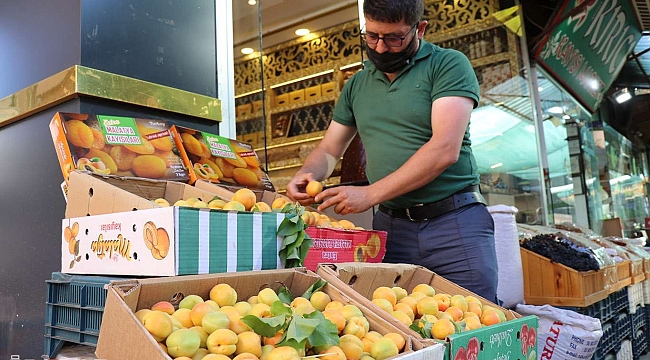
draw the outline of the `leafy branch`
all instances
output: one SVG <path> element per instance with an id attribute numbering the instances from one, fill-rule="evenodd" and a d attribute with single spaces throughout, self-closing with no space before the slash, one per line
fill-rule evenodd
<path id="1" fill-rule="evenodd" d="M 297 203 L 294 204 L 288 203 L 280 211 L 286 214 L 277 231 L 277 235 L 283 237 L 283 242 L 279 254 L 281 261 L 285 268 L 300 267 L 304 265 L 304 261 L 310 248 L 314 242 L 305 231 L 308 226 L 304 221 L 302 217 L 305 211 L 304 207 Z"/>
<path id="2" fill-rule="evenodd" d="M 310 345 L 315 347 L 322 346 L 329 346 L 338 345 L 339 340 L 337 327 L 330 320 L 326 319 L 320 311 L 316 310 L 308 314 L 300 315 L 288 304 L 293 300 L 287 288 L 283 287 L 278 292 L 280 300 L 276 301 L 271 305 L 270 310 L 272 317 L 263 318 L 253 315 L 248 315 L 242 318 L 242 321 L 252 328 L 255 333 L 265 337 L 273 337 L 281 331 L 283 335 L 277 346 L 290 346 L 300 351 L 304 351 L 308 340 Z M 321 289 L 327 283 L 322 280 L 317 280 L 302 296 L 308 299 L 305 295 L 311 296 L 312 293 Z"/>

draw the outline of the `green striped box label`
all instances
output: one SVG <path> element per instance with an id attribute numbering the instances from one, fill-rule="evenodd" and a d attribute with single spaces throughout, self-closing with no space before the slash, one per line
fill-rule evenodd
<path id="1" fill-rule="evenodd" d="M 228 212 L 215 210 L 175 207 L 176 260 L 176 274 L 181 275 L 217 273 L 269 269 L 277 269 L 282 267 L 278 255 L 283 240 L 277 236 L 277 230 L 281 222 L 285 218 L 285 214 L 272 212 L 266 213 L 254 212 Z"/>

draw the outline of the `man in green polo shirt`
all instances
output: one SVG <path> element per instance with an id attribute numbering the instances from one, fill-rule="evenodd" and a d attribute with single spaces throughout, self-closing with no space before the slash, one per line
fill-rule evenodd
<path id="1" fill-rule="evenodd" d="M 423 0 L 365 0 L 363 5 L 366 24 L 362 36 L 368 57 L 364 70 L 355 74 L 344 86 L 333 114 L 333 119 L 322 141 L 310 154 L 287 188 L 287 195 L 305 205 L 320 201 L 319 212 L 331 206 L 337 214 L 359 213 L 379 204 L 373 223 L 373 229 L 388 231 L 387 253 L 383 261 L 395 263 L 412 263 L 424 266 L 446 278 L 490 300 L 496 300 L 497 266 L 494 242 L 494 225 L 478 189 L 479 178 L 469 136 L 469 121 L 472 110 L 478 105 L 479 86 L 471 64 L 462 53 L 430 44 L 422 39 L 427 23 L 421 20 L 423 13 Z M 358 131 L 365 149 L 369 186 L 343 186 L 327 189 L 313 199 L 306 194 L 305 187 L 310 180 L 326 179 Z"/>

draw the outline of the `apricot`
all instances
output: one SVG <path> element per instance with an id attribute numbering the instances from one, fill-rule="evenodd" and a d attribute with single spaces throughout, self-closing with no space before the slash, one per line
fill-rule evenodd
<path id="1" fill-rule="evenodd" d="M 230 329 L 230 320 L 227 314 L 223 312 L 219 311 L 206 313 L 202 319 L 201 325 L 208 334 L 210 334 L 215 331 L 219 329 Z"/>
<path id="2" fill-rule="evenodd" d="M 332 346 L 320 352 L 320 354 L 326 354 L 328 355 L 323 355 L 318 358 L 320 360 L 346 360 L 346 355 L 343 351 L 339 346 Z"/>
<path id="3" fill-rule="evenodd" d="M 396 305 L 397 301 L 396 295 L 391 288 L 384 286 L 375 289 L 372 296 L 372 299 L 385 299 L 389 301 L 392 307 Z"/>
<path id="4" fill-rule="evenodd" d="M 370 258 L 376 258 L 378 255 L 380 251 L 381 247 L 381 241 L 379 237 L 380 236 L 375 233 L 373 233 L 369 238 L 366 245 L 366 252 Z M 406 296 L 406 290 L 402 289 L 403 291 L 403 295 Z"/>
<path id="5" fill-rule="evenodd" d="M 195 332 L 199 335 L 201 342 L 200 341 L 200 345 L 201 349 L 206 347 L 207 338 L 209 335 L 208 333 L 203 327 L 199 326 L 193 326 L 188 329 Z"/>
<path id="6" fill-rule="evenodd" d="M 481 323 L 486 326 L 494 325 L 497 324 L 501 323 L 501 320 L 497 312 L 493 310 L 486 310 L 488 311 L 484 311 L 480 318 Z"/>
<path id="7" fill-rule="evenodd" d="M 179 329 L 184 328 L 180 321 L 175 317 L 174 317 L 171 315 L 167 314 L 172 322 L 173 330 L 174 331 L 178 330 Z"/>
<path id="8" fill-rule="evenodd" d="M 245 168 L 247 167 L 247 163 L 244 160 L 239 154 L 235 153 L 235 157 L 234 159 L 230 158 L 222 158 L 228 163 L 229 163 L 237 168 Z"/>
<path id="9" fill-rule="evenodd" d="M 201 146 L 201 142 L 189 133 L 181 133 L 180 135 L 184 147 L 186 151 L 197 156 L 201 157 L 203 154 L 203 149 Z"/>
<path id="10" fill-rule="evenodd" d="M 451 320 L 445 319 L 440 319 L 434 323 L 431 329 L 431 334 L 435 339 L 442 340 L 446 339 L 446 337 L 455 333 L 455 328 Z"/>
<path id="11" fill-rule="evenodd" d="M 390 289 L 395 293 L 395 297 L 397 298 L 397 302 L 408 296 L 408 292 L 405 291 L 407 290 L 398 286 L 394 286 Z"/>
<path id="12" fill-rule="evenodd" d="M 232 197 L 231 201 L 236 201 L 242 204 L 247 211 L 253 207 L 257 201 L 255 193 L 249 189 L 243 188 L 236 191 Z"/>
<path id="13" fill-rule="evenodd" d="M 152 201 L 152 202 L 157 205 L 159 206 L 166 207 L 170 206 L 169 202 L 166 199 L 162 198 L 158 198 Z"/>
<path id="14" fill-rule="evenodd" d="M 161 342 L 171 334 L 173 330 L 173 326 L 171 318 L 167 313 L 158 310 L 154 310 L 145 314 L 142 321 L 143 325 L 156 341 Z"/>
<path id="15" fill-rule="evenodd" d="M 360 339 L 364 337 L 367 331 L 361 318 L 365 320 L 365 318 L 355 316 L 348 319 L 346 322 L 345 328 L 342 331 L 343 334 L 348 334 L 356 336 Z"/>
<path id="16" fill-rule="evenodd" d="M 318 181 L 312 180 L 306 185 L 306 192 L 311 198 L 315 197 L 322 192 L 323 188 L 323 187 L 322 183 Z"/>
<path id="17" fill-rule="evenodd" d="M 480 328 L 483 326 L 480 320 L 477 316 L 469 316 L 463 320 L 465 320 L 465 322 L 467 331 L 468 330 L 472 330 Z"/>
<path id="18" fill-rule="evenodd" d="M 409 306 L 414 314 L 418 313 L 417 312 L 417 300 L 414 298 L 410 296 L 406 296 L 398 301 L 398 304 L 405 304 Z"/>
<path id="19" fill-rule="evenodd" d="M 219 305 L 214 301 L 212 300 L 206 300 L 205 302 L 211 305 L 215 311 L 220 309 Z"/>
<path id="20" fill-rule="evenodd" d="M 204 301 L 202 297 L 198 295 L 193 294 L 185 296 L 179 303 L 179 308 L 184 308 L 190 310 L 197 304 L 199 303 L 203 303 Z"/>
<path id="21" fill-rule="evenodd" d="M 326 305 L 325 310 L 339 310 L 343 308 L 344 306 L 345 305 L 341 302 L 337 300 L 332 301 Z"/>
<path id="22" fill-rule="evenodd" d="M 156 231 L 156 235 L 157 243 L 152 250 L 153 257 L 157 259 L 161 260 L 165 258 L 169 251 L 170 243 L 169 237 L 167 231 L 163 228 L 158 228 Z"/>
<path id="23" fill-rule="evenodd" d="M 132 163 L 132 170 L 137 176 L 142 177 L 154 179 L 158 179 L 164 177 L 166 170 L 166 165 L 164 161 L 160 158 L 154 155 L 142 155 L 135 158 Z"/>
<path id="24" fill-rule="evenodd" d="M 111 156 L 107 153 L 101 150 L 96 149 L 92 148 L 86 155 L 86 157 L 91 159 L 96 157 L 100 159 L 104 164 L 106 168 L 110 170 L 110 174 L 115 174 L 118 169 L 116 164 L 113 160 Z"/>
<path id="25" fill-rule="evenodd" d="M 465 312 L 468 310 L 468 306 L 465 297 L 462 295 L 453 295 L 450 300 L 450 306 L 454 306 L 459 308 L 463 311 L 461 312 Z"/>
<path id="26" fill-rule="evenodd" d="M 280 346 L 282 347 L 277 347 L 272 350 L 268 353 L 267 360 L 300 360 L 301 358 L 297 350 L 292 347 L 286 346 Z"/>
<path id="27" fill-rule="evenodd" d="M 230 357 L 227 356 L 222 354 L 215 354 L 211 353 L 200 359 L 203 360 L 231 360 Z"/>
<path id="28" fill-rule="evenodd" d="M 192 205 L 192 207 L 197 208 L 208 208 L 208 204 L 205 202 L 200 200 L 195 202 Z"/>
<path id="29" fill-rule="evenodd" d="M 268 317 L 270 314 L 270 306 L 266 304 L 262 303 L 258 303 L 254 305 L 253 305 L 250 310 L 249 315 L 253 315 L 257 316 L 261 318 Z"/>
<path id="30" fill-rule="evenodd" d="M 282 339 L 284 335 L 284 331 L 280 330 L 272 337 L 264 337 L 263 340 L 264 345 L 271 345 L 276 346 Z"/>
<path id="31" fill-rule="evenodd" d="M 234 360 L 259 360 L 259 358 L 253 354 L 246 352 L 239 354 L 232 359 Z"/>
<path id="32" fill-rule="evenodd" d="M 264 202 L 256 202 L 254 206 L 252 207 L 251 211 L 260 212 L 271 212 L 272 210 L 270 206 Z"/>
<path id="33" fill-rule="evenodd" d="M 221 170 L 224 177 L 228 178 L 232 178 L 233 176 L 233 171 L 236 167 L 230 163 L 225 160 L 224 158 L 218 157 L 213 161 L 218 165 L 218 166 Z"/>
<path id="34" fill-rule="evenodd" d="M 103 134 L 98 130 L 94 128 L 90 128 L 93 134 L 93 142 L 91 146 L 92 148 L 100 150 L 103 150 L 106 146 Z"/>
<path id="35" fill-rule="evenodd" d="M 413 321 L 410 316 L 402 311 L 398 310 L 394 310 L 392 314 L 397 320 L 406 325 L 409 326 L 413 323 Z"/>
<path id="36" fill-rule="evenodd" d="M 133 160 L 139 155 L 133 152 L 122 146 L 115 146 L 111 148 L 109 153 L 111 157 L 114 161 L 118 170 L 123 171 L 130 170 Z"/>
<path id="37" fill-rule="evenodd" d="M 229 356 L 236 351 L 236 345 L 238 341 L 238 335 L 232 331 L 228 329 L 217 329 L 209 335 L 206 344 L 207 348 L 209 352 L 215 354 L 219 354 Z"/>
<path id="38" fill-rule="evenodd" d="M 248 315 L 252 309 L 252 305 L 247 302 L 243 301 L 242 301 L 235 303 L 233 306 L 239 313 L 242 317 Z"/>
<path id="39" fill-rule="evenodd" d="M 208 208 L 213 209 L 222 209 L 226 204 L 226 202 L 224 200 L 220 199 L 212 199 L 208 204 Z"/>
<path id="40" fill-rule="evenodd" d="M 252 331 L 245 331 L 238 334 L 238 340 L 236 346 L 235 355 L 246 353 L 254 354 L 257 357 L 261 356 L 261 345 L 262 341 L 260 335 L 259 335 Z"/>
<path id="41" fill-rule="evenodd" d="M 175 311 L 174 307 L 170 302 L 166 301 L 159 301 L 150 308 L 154 311 L 161 311 L 166 313 L 170 315 L 174 313 Z"/>
<path id="42" fill-rule="evenodd" d="M 420 317 L 429 314 L 433 315 L 437 314 L 439 310 L 438 307 L 438 302 L 435 298 L 426 296 L 417 302 L 417 312 Z"/>
<path id="43" fill-rule="evenodd" d="M 355 227 L 354 223 L 348 220 L 342 219 L 343 220 L 339 220 L 338 223 L 343 229 L 354 229 Z"/>
<path id="44" fill-rule="evenodd" d="M 173 144 L 172 140 L 170 136 L 164 136 L 159 138 L 148 140 L 156 149 L 163 151 L 171 151 L 173 148 Z M 157 129 L 145 127 L 146 126 L 138 126 L 138 130 L 140 131 L 142 135 L 148 135 L 157 133 L 162 131 Z"/>
<path id="45" fill-rule="evenodd" d="M 201 326 L 203 318 L 206 314 L 212 312 L 216 312 L 211 305 L 204 302 L 203 303 L 199 303 L 195 305 L 192 309 L 190 314 L 192 322 L 195 326 Z"/>
<path id="46" fill-rule="evenodd" d="M 435 294 L 435 290 L 430 285 L 426 284 L 418 284 L 413 288 L 412 293 L 420 292 L 426 295 L 427 296 L 433 297 Z"/>
<path id="47" fill-rule="evenodd" d="M 129 150 L 141 155 L 152 155 L 155 153 L 155 149 L 153 145 L 146 139 L 142 137 L 140 137 L 140 144 L 133 144 L 125 145 L 123 146 Z"/>
<path id="48" fill-rule="evenodd" d="M 242 211 L 246 211 L 245 206 L 239 202 L 237 201 L 230 201 L 223 206 L 222 210 L 227 210 Z"/>
<path id="49" fill-rule="evenodd" d="M 170 356 L 175 357 L 185 356 L 190 357 L 199 349 L 201 340 L 199 336 L 196 332 L 189 329 L 180 329 L 171 333 L 167 338 L 165 343 Z"/>
<path id="50" fill-rule="evenodd" d="M 256 158 L 258 157 L 253 155 L 251 156 L 246 156 L 241 158 L 247 163 L 248 167 L 255 169 L 260 167 L 260 163 L 258 158 Z"/>
<path id="51" fill-rule="evenodd" d="M 271 208 L 274 209 L 283 209 L 284 207 L 288 202 L 285 198 L 281 197 L 277 197 L 272 203 Z"/>
<path id="52" fill-rule="evenodd" d="M 376 360 L 381 360 L 397 355 L 399 352 L 399 350 L 393 339 L 385 337 L 377 340 L 371 347 L 370 351 L 370 355 Z"/>
<path id="53" fill-rule="evenodd" d="M 415 318 L 415 313 L 409 305 L 405 303 L 399 303 L 394 306 L 393 310 L 396 311 L 401 311 L 405 313 L 410 318 L 411 322 L 413 322 Z"/>
<path id="54" fill-rule="evenodd" d="M 190 310 L 186 308 L 179 308 L 179 309 L 175 311 L 172 315 L 174 317 L 181 323 L 182 327 L 186 328 L 190 328 L 194 325 L 191 319 L 191 310 Z"/>
<path id="55" fill-rule="evenodd" d="M 462 319 L 464 313 L 459 307 L 455 306 L 450 306 L 444 311 L 447 313 L 451 315 L 453 320 L 454 321 L 458 321 Z"/>
<path id="56" fill-rule="evenodd" d="M 398 351 L 402 351 L 405 347 L 406 343 L 405 339 L 399 334 L 394 332 L 391 332 L 384 334 L 383 338 L 390 338 L 394 342 L 398 349 Z"/>
<path id="57" fill-rule="evenodd" d="M 158 157 L 164 161 L 167 168 L 170 168 L 173 163 L 175 163 L 176 157 L 176 155 L 171 151 L 164 151 L 157 149 L 156 149 L 153 155 Z"/>
<path id="58" fill-rule="evenodd" d="M 193 360 L 201 360 L 208 355 L 209 355 L 209 351 L 206 348 L 200 347 L 197 351 L 191 358 Z"/>
<path id="59" fill-rule="evenodd" d="M 83 122 L 78 120 L 69 120 L 65 122 L 65 131 L 66 139 L 71 143 L 76 146 L 84 148 L 91 148 L 93 144 L 94 140 L 94 136 L 92 131 L 90 127 Z"/>
<path id="60" fill-rule="evenodd" d="M 440 311 L 445 311 L 450 305 L 450 301 L 451 297 L 447 294 L 441 294 L 443 293 L 434 295 L 434 300 L 435 298 L 438 302 L 438 307 Z"/>
<path id="61" fill-rule="evenodd" d="M 467 303 L 475 303 L 479 305 L 482 305 L 481 301 L 477 298 L 474 296 L 466 296 L 465 298 Z"/>
<path id="62" fill-rule="evenodd" d="M 344 329 L 346 324 L 346 320 L 345 318 L 339 311 L 335 310 L 329 310 L 325 309 L 322 313 L 324 317 L 332 322 L 337 328 L 340 333 L 343 329 Z"/>
<path id="63" fill-rule="evenodd" d="M 342 314 L 346 319 L 347 320 L 352 317 L 363 317 L 363 314 L 359 308 L 355 305 L 351 304 L 348 304 L 343 306 L 339 309 Z"/>
<path id="64" fill-rule="evenodd" d="M 380 308 L 386 312 L 390 314 L 394 311 L 393 307 L 389 301 L 385 299 L 381 299 L 377 298 L 378 299 L 372 299 L 372 303 L 376 305 Z"/>
<path id="65" fill-rule="evenodd" d="M 314 308 L 322 312 L 325 308 L 331 301 L 331 297 L 326 293 L 322 291 L 316 291 L 311 295 L 310 300 L 311 303 Z"/>
<path id="66" fill-rule="evenodd" d="M 361 341 L 363 344 L 363 352 L 370 353 L 370 348 L 375 342 L 383 337 L 381 334 L 375 331 L 368 331 Z"/>
<path id="67" fill-rule="evenodd" d="M 339 346 L 345 355 L 346 359 L 353 360 L 358 360 L 364 352 L 364 347 L 363 343 L 361 339 L 353 335 L 346 334 L 340 337 L 339 342 Z"/>
<path id="68" fill-rule="evenodd" d="M 250 170 L 246 168 L 234 168 L 233 171 L 233 177 L 235 181 L 239 184 L 249 187 L 256 187 L 259 181 L 258 177 L 255 173 Z"/>
<path id="69" fill-rule="evenodd" d="M 225 283 L 221 283 L 214 286 L 210 291 L 209 295 L 211 300 L 215 301 L 220 307 L 226 306 L 230 306 L 234 305 L 237 301 L 237 293 L 230 285 Z"/>
<path id="70" fill-rule="evenodd" d="M 138 310 L 135 314 L 136 318 L 138 319 L 140 323 L 143 323 L 144 314 L 145 316 L 147 313 L 153 311 L 149 309 L 140 309 L 142 310 Z"/>
<path id="71" fill-rule="evenodd" d="M 180 199 L 182 200 L 178 200 L 172 205 L 175 206 L 179 206 L 190 207 L 189 203 L 187 203 L 187 201 Z"/>
<path id="72" fill-rule="evenodd" d="M 217 178 L 221 178 L 223 177 L 223 173 L 217 164 L 211 160 L 207 158 L 200 158 L 199 163 L 203 165 L 207 165 L 213 172 L 217 177 Z"/>

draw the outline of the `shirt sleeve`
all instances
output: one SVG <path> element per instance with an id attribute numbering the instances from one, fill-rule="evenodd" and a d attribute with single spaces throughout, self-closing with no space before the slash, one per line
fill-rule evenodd
<path id="1" fill-rule="evenodd" d="M 352 76 L 345 84 L 337 101 L 333 113 L 333 121 L 337 121 L 336 122 L 346 126 L 356 126 L 356 121 L 352 107 L 352 91 L 357 73 Z"/>
<path id="2" fill-rule="evenodd" d="M 431 92 L 431 100 L 432 102 L 440 98 L 450 96 L 457 96 L 466 97 L 474 100 L 474 109 L 478 106 L 480 90 L 477 78 L 473 68 L 470 62 L 464 54 L 456 50 L 450 49 L 444 49 L 439 54 L 433 66 L 433 86 Z"/>

